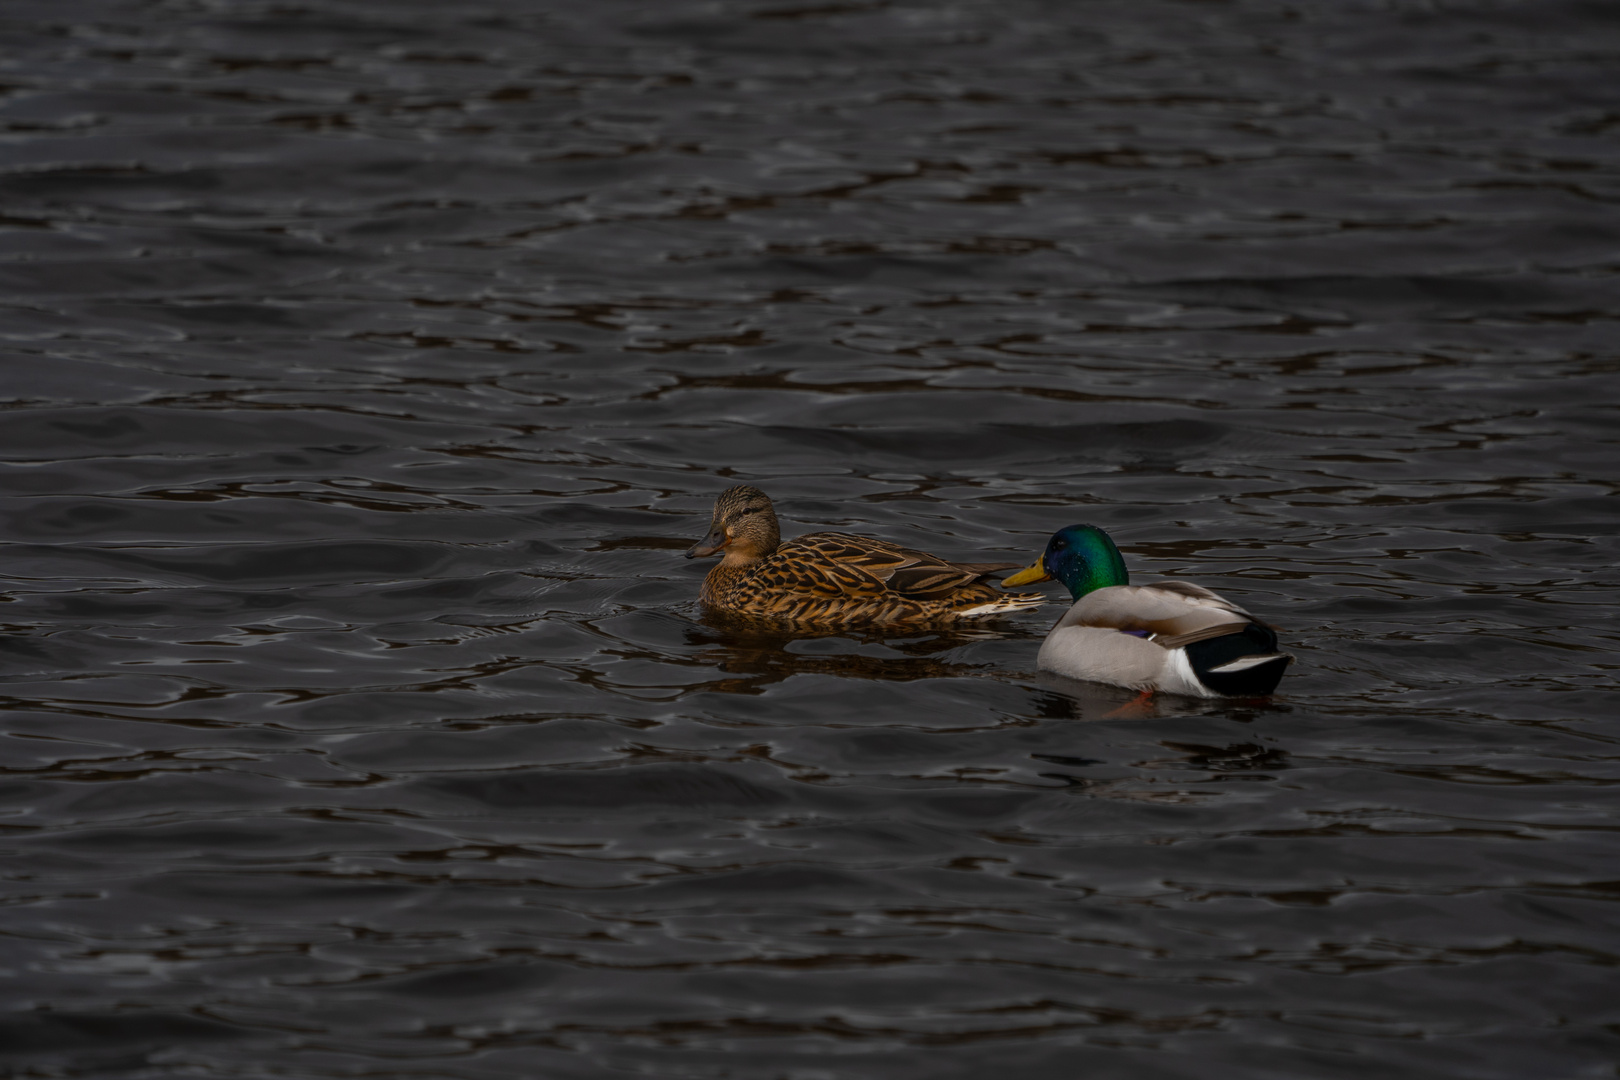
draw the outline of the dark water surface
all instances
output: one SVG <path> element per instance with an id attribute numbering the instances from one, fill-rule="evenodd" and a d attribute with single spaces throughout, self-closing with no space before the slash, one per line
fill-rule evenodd
<path id="1" fill-rule="evenodd" d="M 1596 2 L 688 2 L 7 1 L 0 15 L 3 558 L 0 1035 L 8 1076 L 716 1078 L 1597 1077 L 1619 1061 L 1615 502 L 1620 402 L 1620 6 Z M 703 565 L 681 559 L 719 489 L 745 479 L 775 495 L 788 531 L 852 529 L 968 559 L 1029 558 L 1054 527 L 1085 519 L 1112 529 L 1136 572 L 1204 581 L 1280 623 L 1299 663 L 1272 702 L 1153 701 L 1036 675 L 1033 656 L 1059 606 L 970 633 L 780 638 L 705 624 L 694 602 Z"/>

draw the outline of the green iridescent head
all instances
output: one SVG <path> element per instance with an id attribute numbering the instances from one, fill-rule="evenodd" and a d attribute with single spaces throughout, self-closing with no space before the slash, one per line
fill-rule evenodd
<path id="1" fill-rule="evenodd" d="M 1075 600 L 1099 588 L 1128 584 L 1128 573 L 1121 554 L 1107 533 L 1095 526 L 1078 524 L 1061 529 L 1052 536 L 1040 561 L 1002 581 L 1003 586 L 1013 586 L 1055 578 L 1066 586 Z"/>

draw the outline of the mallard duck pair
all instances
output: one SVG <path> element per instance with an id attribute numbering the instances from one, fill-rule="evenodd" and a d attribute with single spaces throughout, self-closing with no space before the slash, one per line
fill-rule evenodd
<path id="1" fill-rule="evenodd" d="M 1039 667 L 1066 676 L 1138 689 L 1209 697 L 1271 694 L 1293 657 L 1278 651 L 1275 630 L 1234 603 L 1203 587 L 1179 581 L 1131 587 L 1122 556 L 1105 531 L 1090 525 L 1075 525 L 1056 532 L 1038 561 L 1001 582 L 1007 587 L 1055 579 L 1067 586 L 1076 602 L 1046 637 L 1037 661 Z M 860 625 L 902 626 L 953 623 L 1030 609 L 1046 602 L 1041 594 L 1000 592 L 984 579 L 1018 564 L 953 562 L 880 540 L 839 532 L 812 533 L 783 543 L 771 500 L 757 488 L 741 484 L 722 493 L 715 503 L 709 534 L 686 552 L 688 558 L 723 556 L 705 578 L 700 598 L 707 607 L 723 612 L 838 628 Z"/>

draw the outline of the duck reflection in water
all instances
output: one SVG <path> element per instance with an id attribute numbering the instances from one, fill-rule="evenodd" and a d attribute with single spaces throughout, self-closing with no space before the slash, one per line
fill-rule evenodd
<path id="1" fill-rule="evenodd" d="M 715 667 L 726 676 L 701 686 L 707 692 L 758 694 L 797 675 L 814 675 L 893 682 L 939 679 L 983 678 L 1020 683 L 1035 694 L 1026 722 L 1048 719 L 1080 720 L 1145 719 L 1208 714 L 1210 704 L 1179 696 L 1137 694 L 1130 690 L 1041 671 L 1028 683 L 1028 671 L 1009 670 L 998 664 L 950 658 L 959 649 L 993 640 L 1019 640 L 1033 652 L 1040 631 L 1024 626 L 973 627 L 953 626 L 926 628 L 898 638 L 893 630 L 809 630 L 774 620 L 709 610 L 685 630 L 687 642 L 698 650 L 690 655 L 693 663 Z"/>
<path id="2" fill-rule="evenodd" d="M 699 625 L 688 629 L 688 641 L 701 649 L 692 659 L 715 666 L 732 678 L 704 689 L 736 693 L 760 693 L 767 687 L 797 675 L 819 675 L 890 682 L 987 676 L 992 671 L 988 665 L 944 659 L 951 651 L 979 641 L 1009 636 L 1005 632 L 952 625 L 913 629 L 910 636 L 896 638 L 894 627 L 868 631 L 796 625 L 779 620 L 706 609 Z"/>

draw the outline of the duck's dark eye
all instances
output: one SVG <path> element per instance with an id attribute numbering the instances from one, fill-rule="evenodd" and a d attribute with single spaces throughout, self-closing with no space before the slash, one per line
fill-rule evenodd
<path id="1" fill-rule="evenodd" d="M 762 508 L 758 507 L 745 507 L 740 511 L 740 515 L 745 515 L 758 512 Z"/>
<path id="2" fill-rule="evenodd" d="M 1066 539 L 1059 538 L 1054 541 L 1052 546 L 1056 549 L 1062 549 L 1068 546 Z"/>

